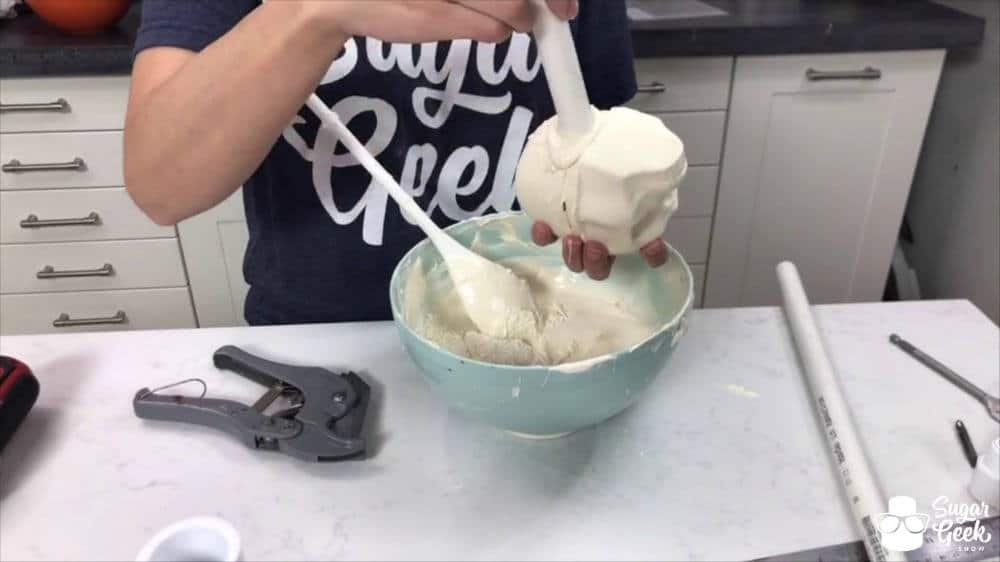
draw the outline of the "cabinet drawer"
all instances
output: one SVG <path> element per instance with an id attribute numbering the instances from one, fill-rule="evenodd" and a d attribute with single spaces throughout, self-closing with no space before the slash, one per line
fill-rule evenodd
<path id="1" fill-rule="evenodd" d="M 7 190 L 82 187 L 123 186 L 122 132 L 87 132 L 83 133 L 33 133 L 0 135 L 0 189 Z"/>
<path id="2" fill-rule="evenodd" d="M 689 264 L 699 264 L 707 261 L 711 232 L 712 221 L 711 217 L 695 218 L 674 217 L 669 221 L 665 235 L 666 241 L 679 252 Z"/>
<path id="3" fill-rule="evenodd" d="M 184 288 L 121 291 L 99 291 L 76 293 L 62 293 L 0 296 L 0 307 L 4 311 L 0 318 L 0 335 L 96 331 L 187 328 L 196 327 L 188 290 Z"/>
<path id="4" fill-rule="evenodd" d="M 0 243 L 56 242 L 120 239 L 162 238 L 173 237 L 177 234 L 173 227 L 156 225 L 140 211 L 124 188 L 106 188 L 102 189 L 86 189 L 0 192 Z"/>
<path id="5" fill-rule="evenodd" d="M 50 78 L 5 79 L 0 81 L 0 104 L 2 108 L 0 123 L 0 132 L 78 131 L 83 130 L 119 130 L 123 128 L 129 90 L 129 78 L 125 76 L 111 77 Z"/>
<path id="6" fill-rule="evenodd" d="M 694 166 L 688 168 L 687 176 L 679 188 L 679 203 L 676 217 L 709 217 L 713 215 L 717 191 L 718 173 L 718 166 Z"/>
<path id="7" fill-rule="evenodd" d="M 717 165 L 720 160 L 725 124 L 726 112 L 720 111 L 706 112 L 669 113 L 656 115 L 684 142 L 686 155 L 689 165 Z"/>
<path id="8" fill-rule="evenodd" d="M 691 265 L 690 268 L 692 272 L 694 284 L 694 306 L 700 308 L 702 305 L 702 299 L 705 277 L 706 266 L 702 264 L 700 265 Z"/>
<path id="9" fill-rule="evenodd" d="M 685 58 L 668 58 L 638 59 L 634 63 L 640 92 L 627 104 L 636 109 L 649 112 L 676 111 L 727 110 L 729 97 L 733 64 L 733 57 L 697 57 Z"/>
<path id="10" fill-rule="evenodd" d="M 177 241 L 173 239 L 127 241 L 0 245 L 0 294 L 141 288 L 180 287 L 187 285 Z"/>

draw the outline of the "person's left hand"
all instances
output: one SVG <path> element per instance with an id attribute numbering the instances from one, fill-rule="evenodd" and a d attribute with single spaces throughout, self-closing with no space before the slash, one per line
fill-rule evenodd
<path id="1" fill-rule="evenodd" d="M 597 241 L 584 241 L 579 235 L 571 234 L 562 239 L 562 254 L 564 262 L 569 269 L 577 273 L 585 271 L 589 277 L 595 280 L 604 280 L 609 276 L 615 257 L 610 255 L 605 245 Z M 649 266 L 654 268 L 662 265 L 667 262 L 668 254 L 666 244 L 662 239 L 658 238 L 642 248 L 640 253 Z M 558 238 L 549 225 L 541 222 L 534 222 L 532 229 L 532 238 L 535 244 L 542 246 L 546 246 L 556 242 Z"/>

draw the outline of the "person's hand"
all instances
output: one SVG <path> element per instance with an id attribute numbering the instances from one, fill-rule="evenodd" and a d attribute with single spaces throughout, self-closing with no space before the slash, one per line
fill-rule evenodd
<path id="1" fill-rule="evenodd" d="M 336 1 L 307 2 L 317 15 L 348 36 L 367 36 L 390 42 L 416 43 L 460 39 L 469 39 L 487 42 L 503 42 L 514 32 L 529 32 L 534 25 L 536 5 L 530 0 L 340 0 Z M 575 17 L 579 9 L 577 0 L 546 0 L 554 15 L 567 20 Z"/>
<path id="2" fill-rule="evenodd" d="M 614 260 L 603 243 L 596 241 L 584 241 L 579 235 L 568 235 L 562 239 L 562 254 L 564 262 L 569 269 L 577 273 L 585 271 L 589 277 L 595 280 L 604 280 L 609 276 Z M 650 267 L 658 267 L 666 263 L 669 254 L 666 245 L 662 239 L 657 239 L 642 248 L 639 252 Z M 532 230 L 532 237 L 535 244 L 546 247 L 559 239 L 548 224 L 540 222 L 534 222 Z"/>

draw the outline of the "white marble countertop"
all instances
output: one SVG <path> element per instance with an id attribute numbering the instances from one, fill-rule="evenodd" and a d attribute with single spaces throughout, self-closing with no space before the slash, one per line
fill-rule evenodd
<path id="1" fill-rule="evenodd" d="M 9 337 L 0 338 L 0 352 L 21 358 L 33 368 L 43 385 L 40 400 L 0 460 L 0 560 L 131 559 L 155 530 L 184 517 L 211 513 L 229 519 L 243 535 L 245 559 L 644 559 L 741 560 L 857 539 L 827 457 L 780 309 L 697 310 L 672 362 L 635 407 L 607 423 L 557 441 L 524 441 L 460 418 L 432 395 L 403 351 L 391 323 Z M 938 495 L 971 502 L 965 488 L 970 473 L 951 425 L 960 416 L 980 447 L 999 432 L 982 407 L 887 342 L 888 333 L 897 332 L 981 386 L 1000 388 L 1000 335 L 996 326 L 966 301 L 933 302 L 819 307 L 817 315 L 885 493 L 913 495 L 925 511 Z M 214 349 L 230 343 L 275 360 L 360 371 L 381 386 L 375 455 L 363 462 L 316 465 L 245 447 L 222 432 L 178 424 L 138 421 L 130 402 L 136 390 L 197 376 L 208 381 L 210 396 L 254 400 L 262 389 L 234 375 L 217 372 L 210 361 Z"/>

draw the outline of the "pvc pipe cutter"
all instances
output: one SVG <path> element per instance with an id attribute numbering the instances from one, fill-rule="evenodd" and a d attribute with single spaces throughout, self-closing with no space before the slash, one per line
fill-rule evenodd
<path id="1" fill-rule="evenodd" d="M 275 450 L 302 460 L 317 462 L 359 458 L 364 456 L 366 444 L 362 431 L 370 396 L 370 386 L 354 373 L 337 374 L 322 368 L 292 366 L 269 361 L 248 353 L 234 346 L 224 346 L 213 354 L 215 367 L 232 371 L 269 388 L 267 392 L 251 406 L 229 400 L 162 395 L 146 388 L 139 390 L 133 400 L 135 414 L 142 419 L 182 422 L 212 427 L 226 431 L 255 449 Z M 279 396 L 288 397 L 293 405 L 287 409 L 268 416 L 263 413 Z"/>

